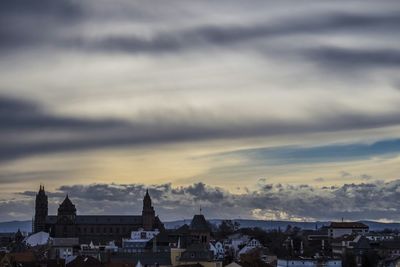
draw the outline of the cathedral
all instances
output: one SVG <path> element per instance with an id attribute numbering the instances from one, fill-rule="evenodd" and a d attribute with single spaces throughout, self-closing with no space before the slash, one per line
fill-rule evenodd
<path id="1" fill-rule="evenodd" d="M 136 231 L 140 228 L 147 230 L 159 229 L 161 231 L 165 230 L 163 224 L 155 213 L 150 196 L 147 190 L 143 200 L 143 207 L 141 215 L 77 215 L 77 211 L 75 206 L 71 201 L 67 195 L 64 200 L 59 206 L 57 215 L 48 215 L 48 199 L 43 186 L 41 186 L 36 196 L 35 211 L 33 226 L 34 233 L 42 231 L 49 232 L 51 237 L 55 237 L 59 238 L 66 237 L 78 237 L 81 244 L 88 244 L 92 242 L 95 244 L 106 244 L 107 242 L 114 241 L 118 244 L 121 244 L 123 238 L 129 238 L 132 231 Z"/>

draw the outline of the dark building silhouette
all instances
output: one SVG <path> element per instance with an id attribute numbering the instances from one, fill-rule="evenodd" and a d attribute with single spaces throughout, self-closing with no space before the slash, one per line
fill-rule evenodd
<path id="1" fill-rule="evenodd" d="M 155 220 L 155 213 L 154 208 L 153 208 L 151 199 L 149 195 L 148 190 L 146 190 L 146 194 L 143 200 L 142 220 L 144 230 L 148 231 L 149 230 L 153 229 L 153 227 Z"/>
<path id="2" fill-rule="evenodd" d="M 46 194 L 45 193 L 44 186 L 41 185 L 39 191 L 36 196 L 35 205 L 35 215 L 33 225 L 33 231 L 36 232 L 45 231 L 46 229 L 46 219 L 48 215 L 48 198 Z"/>
<path id="3" fill-rule="evenodd" d="M 64 200 L 59 206 L 57 215 L 47 215 L 48 207 L 47 197 L 42 186 L 41 186 L 36 198 L 35 223 L 34 232 L 43 231 L 49 232 L 51 237 L 78 237 L 80 242 L 86 244 L 92 242 L 95 244 L 105 244 L 110 241 L 115 241 L 117 245 L 121 244 L 123 238 L 129 238 L 132 231 L 142 228 L 146 230 L 158 229 L 161 231 L 165 230 L 163 224 L 155 213 L 149 193 L 147 190 L 143 202 L 143 206 L 142 215 L 77 215 L 77 210 L 67 194 Z M 43 227 L 43 219 L 45 223 Z"/>

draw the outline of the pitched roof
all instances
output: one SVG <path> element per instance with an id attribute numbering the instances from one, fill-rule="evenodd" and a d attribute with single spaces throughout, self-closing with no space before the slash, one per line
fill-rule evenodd
<path id="1" fill-rule="evenodd" d="M 74 259 L 66 264 L 67 267 L 72 267 L 89 266 L 98 267 L 103 265 L 100 262 L 100 261 L 93 257 L 89 256 L 84 256 L 78 255 L 80 256 L 76 256 L 75 259 Z"/>
<path id="2" fill-rule="evenodd" d="M 329 228 L 353 228 L 368 229 L 369 227 L 365 224 L 361 222 L 331 222 Z"/>
<path id="3" fill-rule="evenodd" d="M 153 265 L 157 263 L 157 264 L 162 265 L 171 265 L 171 257 L 169 252 L 144 252 L 140 253 L 114 253 L 110 255 L 110 262 L 115 263 L 135 263 L 135 264 L 139 261 L 144 265 Z"/>
<path id="4" fill-rule="evenodd" d="M 233 262 L 229 264 L 224 267 L 242 267 L 242 266 L 235 262 Z"/>
<path id="5" fill-rule="evenodd" d="M 76 212 L 76 210 L 75 206 L 71 201 L 68 196 L 67 194 L 64 200 L 61 204 L 58 209 L 60 211 L 72 211 Z"/>
<path id="6" fill-rule="evenodd" d="M 194 215 L 194 216 L 190 224 L 190 228 L 191 230 L 202 231 L 210 231 L 208 224 L 204 216 L 205 215 L 199 214 L 198 215 Z"/>
<path id="7" fill-rule="evenodd" d="M 205 244 L 200 244 L 194 243 L 189 246 L 182 254 L 180 260 L 181 262 L 202 261 L 209 261 L 213 260 L 214 256 L 212 252 L 207 248 Z"/>
<path id="8" fill-rule="evenodd" d="M 11 253 L 10 255 L 15 262 L 20 263 L 27 263 L 36 262 L 36 258 L 33 252 L 32 251 L 29 251 L 25 252 Z"/>

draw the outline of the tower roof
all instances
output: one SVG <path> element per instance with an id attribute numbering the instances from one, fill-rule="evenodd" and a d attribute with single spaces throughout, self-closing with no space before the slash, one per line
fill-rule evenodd
<path id="1" fill-rule="evenodd" d="M 190 224 L 190 228 L 191 230 L 202 231 L 208 231 L 210 230 L 207 222 L 204 216 L 205 215 L 199 214 L 198 215 L 194 215 L 194 216 Z"/>
<path id="2" fill-rule="evenodd" d="M 152 201 L 148 191 L 148 190 L 147 188 L 146 193 L 143 200 L 143 208 L 152 208 Z"/>
<path id="3" fill-rule="evenodd" d="M 76 210 L 75 206 L 71 201 L 68 196 L 68 194 L 67 193 L 66 197 L 59 207 L 58 211 L 67 211 L 76 212 Z"/>
<path id="4" fill-rule="evenodd" d="M 38 193 L 40 195 L 45 195 L 45 190 L 43 185 L 40 185 L 40 187 Z"/>

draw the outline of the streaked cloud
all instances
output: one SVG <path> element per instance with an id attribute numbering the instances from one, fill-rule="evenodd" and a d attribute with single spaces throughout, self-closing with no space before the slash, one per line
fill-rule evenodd
<path id="1" fill-rule="evenodd" d="M 399 44 L 400 8 L 397 1 L 387 1 L 384 5 L 375 1 L 216 1 L 135 1 L 77 0 L 41 1 L 4 0 L 0 5 L 0 192 L 11 198 L 0 203 L 1 218 L 27 216 L 32 205 L 32 188 L 42 181 L 48 185 L 53 207 L 67 191 L 75 192 L 73 196 L 83 211 L 97 205 L 93 212 L 128 211 L 128 197 L 136 203 L 145 187 L 150 187 L 163 216 L 190 217 L 200 204 L 208 209 L 210 217 L 216 217 L 219 206 L 211 207 L 212 201 L 225 206 L 227 217 L 236 209 L 242 217 L 265 218 L 319 219 L 343 217 L 397 220 L 388 210 L 397 210 L 396 201 L 389 203 L 389 198 L 396 198 L 400 155 L 400 97 L 398 72 L 400 60 Z M 381 208 L 368 201 L 375 193 Z M 182 205 L 186 213 L 174 212 L 176 205 Z M 27 193 L 15 195 L 16 187 Z M 104 194 L 104 200 L 95 197 Z"/>

